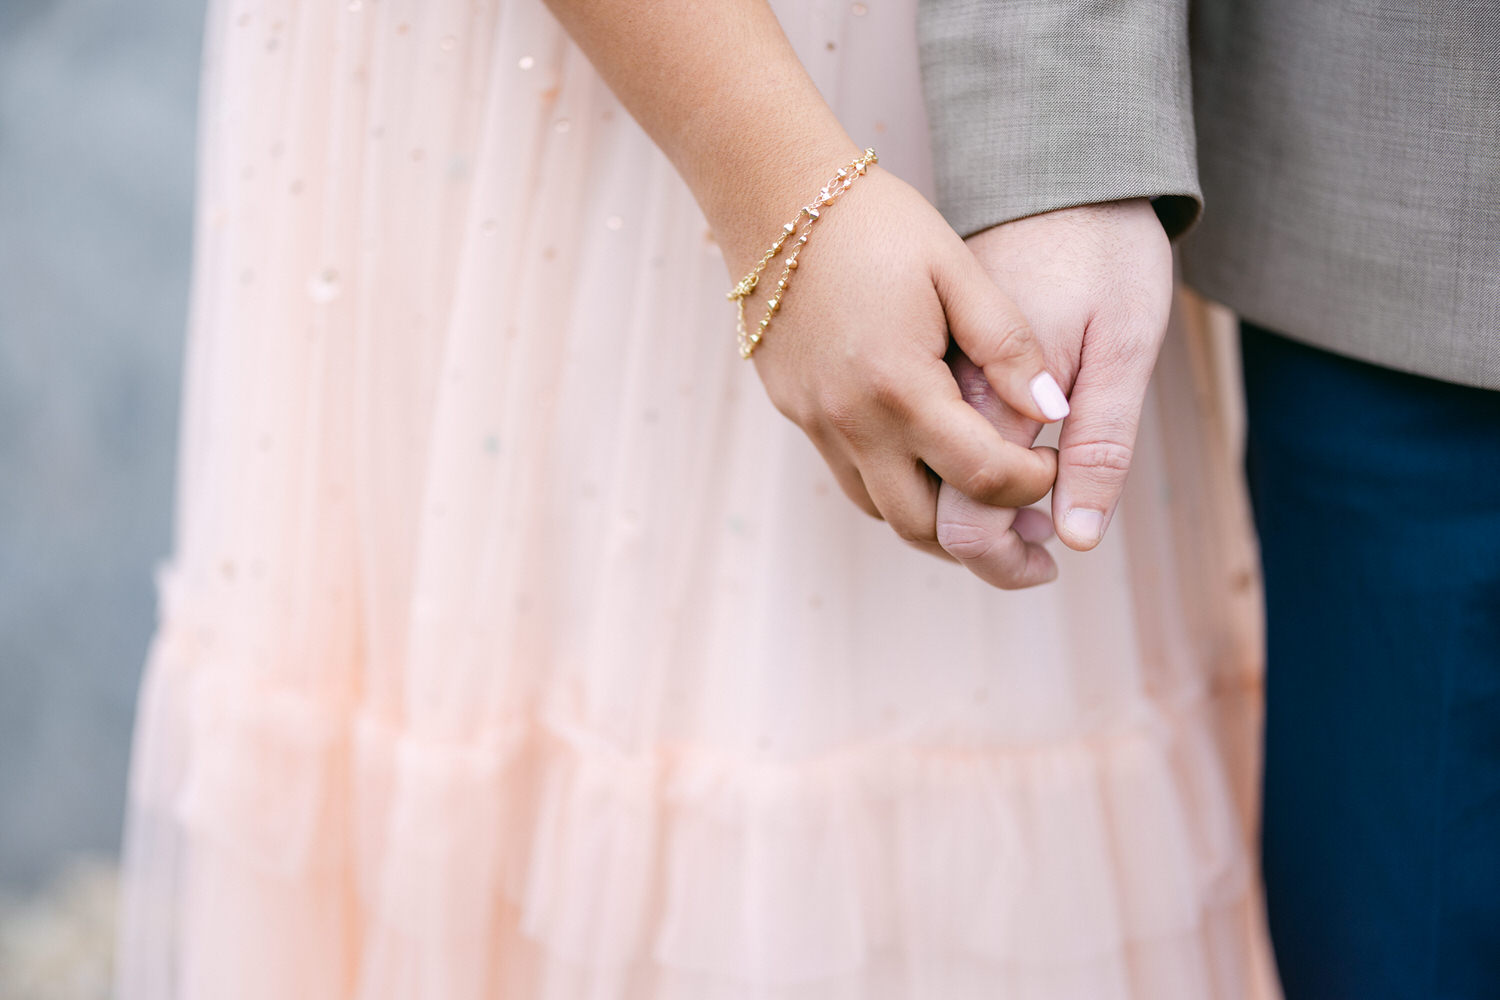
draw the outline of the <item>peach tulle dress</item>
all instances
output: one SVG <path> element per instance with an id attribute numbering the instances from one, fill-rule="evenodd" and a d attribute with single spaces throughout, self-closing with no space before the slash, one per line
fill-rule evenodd
<path id="1" fill-rule="evenodd" d="M 1252 850 L 1260 695 L 1256 577 L 1232 448 L 1236 412 L 1224 342 L 1182 301 L 1149 399 L 1130 491 L 1105 545 L 1087 556 L 1060 551 L 1060 582 L 1006 593 L 901 543 L 847 501 L 802 433 L 776 413 L 735 346 L 726 267 L 690 194 L 537 0 L 212 0 L 207 30 L 196 256 L 174 551 L 158 570 L 160 617 L 141 696 L 127 843 L 118 997 L 127 1000 L 1256 1000 L 1273 996 Z M 910 0 L 784 0 L 777 11 L 813 76 L 857 141 L 878 147 L 883 167 L 930 187 Z"/>

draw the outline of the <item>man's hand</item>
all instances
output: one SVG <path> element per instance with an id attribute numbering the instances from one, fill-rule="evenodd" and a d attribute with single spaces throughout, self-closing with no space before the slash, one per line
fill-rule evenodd
<path id="1" fill-rule="evenodd" d="M 966 241 L 987 272 L 1027 318 L 1043 348 L 1048 369 L 1056 374 L 1070 397 L 1071 413 L 1062 426 L 1058 477 L 1053 492 L 1053 521 L 1064 544 L 1080 551 L 1096 546 L 1110 523 L 1125 482 L 1147 386 L 1165 331 L 1172 295 L 1172 260 L 1168 239 L 1148 200 L 1143 198 L 1063 209 L 1009 222 L 977 234 Z M 965 496 L 955 485 L 943 483 L 938 498 L 938 539 L 944 549 L 989 583 L 1009 590 L 1054 580 L 1057 566 L 1041 544 L 1051 533 L 1041 512 L 991 506 Z M 994 394 L 977 368 L 956 351 L 948 358 L 966 398 L 1012 442 L 1030 446 L 1042 426 L 1009 407 Z"/>

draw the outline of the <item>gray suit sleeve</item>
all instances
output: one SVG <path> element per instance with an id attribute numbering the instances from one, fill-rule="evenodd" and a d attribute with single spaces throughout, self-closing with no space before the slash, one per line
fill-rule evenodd
<path id="1" fill-rule="evenodd" d="M 1013 219 L 1063 207 L 1134 197 L 1150 197 L 1170 237 L 1181 235 L 1197 220 L 1202 203 L 1196 168 L 1187 37 L 1187 0 L 920 0 L 918 30 L 924 93 L 932 135 L 938 209 L 963 237 Z"/>

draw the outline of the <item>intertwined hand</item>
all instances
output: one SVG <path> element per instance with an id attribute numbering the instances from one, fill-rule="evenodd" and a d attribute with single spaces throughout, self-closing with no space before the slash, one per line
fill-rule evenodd
<path id="1" fill-rule="evenodd" d="M 1070 395 L 1071 413 L 1062 426 L 1051 523 L 1041 511 L 992 505 L 964 490 L 962 483 L 944 481 L 939 491 L 937 534 L 943 548 L 988 583 L 1005 588 L 1027 587 L 1056 578 L 1057 564 L 1042 545 L 1055 527 L 1064 544 L 1081 551 L 1095 547 L 1108 527 L 1126 480 L 1145 394 L 1166 327 L 1172 296 L 1172 260 L 1168 238 L 1146 198 L 1056 210 L 993 227 L 966 241 L 989 275 L 1025 315 L 1042 346 L 1047 365 Z M 980 370 L 957 350 L 948 359 L 966 399 L 1013 443 L 1030 446 L 1042 426 L 998 397 Z"/>

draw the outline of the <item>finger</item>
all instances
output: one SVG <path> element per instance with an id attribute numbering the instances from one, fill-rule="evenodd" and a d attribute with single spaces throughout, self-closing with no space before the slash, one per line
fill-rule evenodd
<path id="1" fill-rule="evenodd" d="M 935 399 L 914 413 L 908 435 L 912 448 L 942 480 L 978 502 L 1003 507 L 1021 507 L 1038 501 L 1052 489 L 1057 473 L 1055 452 L 1048 448 L 1027 448 L 1004 439 L 983 415 L 959 397 Z"/>
<path id="2" fill-rule="evenodd" d="M 1155 354 L 1145 347 L 1132 357 L 1118 346 L 1123 343 L 1152 343 L 1145 337 L 1099 337 L 1091 332 L 1095 340 L 1085 339 L 1073 395 L 1073 411 L 1061 429 L 1058 481 L 1053 496 L 1053 514 L 1060 539 L 1073 550 L 1089 550 L 1097 545 L 1107 530 L 1126 482 Z M 1099 344 L 1110 344 L 1108 352 Z"/>
<path id="3" fill-rule="evenodd" d="M 1069 413 L 1069 404 L 1055 378 L 1046 370 L 1042 349 L 1030 326 L 1014 302 L 993 282 L 973 254 L 961 244 L 932 277 L 946 316 L 952 338 L 983 372 L 998 396 L 1019 412 L 1042 423 L 1060 420 Z"/>
<path id="4" fill-rule="evenodd" d="M 858 507 L 873 518 L 884 519 L 865 486 L 863 478 L 855 464 L 838 451 L 811 433 L 810 438 L 818 449 L 845 495 Z M 936 544 L 912 543 L 916 547 L 939 557 L 948 562 L 954 562 L 953 558 Z"/>
<path id="5" fill-rule="evenodd" d="M 937 537 L 945 551 L 985 582 L 1002 589 L 1017 589 L 1049 582 L 1058 576 L 1055 560 L 1040 543 L 1036 517 L 1047 523 L 1046 515 L 1031 509 L 1016 510 L 978 503 L 945 482 L 939 490 L 937 505 Z M 1050 536 L 1050 525 L 1045 534 Z"/>
<path id="6" fill-rule="evenodd" d="M 965 401 L 982 415 L 1006 440 L 1025 446 L 1034 442 L 1041 427 L 1038 422 L 1019 413 L 1004 403 L 995 393 L 982 370 L 954 343 L 950 347 L 946 361 Z"/>
<path id="7" fill-rule="evenodd" d="M 871 517 L 881 518 L 880 512 L 871 498 L 857 466 L 843 451 L 835 447 L 820 435 L 810 431 L 809 438 L 820 453 L 842 490 L 849 500 Z"/>
<path id="8" fill-rule="evenodd" d="M 1054 526 L 1050 515 L 1045 511 L 1026 506 L 1017 512 L 1014 528 L 1025 542 L 1040 544 L 1049 540 L 1055 536 Z"/>
<path id="9" fill-rule="evenodd" d="M 875 458 L 861 462 L 860 473 L 881 516 L 902 539 L 920 548 L 937 554 L 943 551 L 937 540 L 936 529 L 936 504 L 938 484 L 921 462 L 910 456 L 898 455 Z"/>

